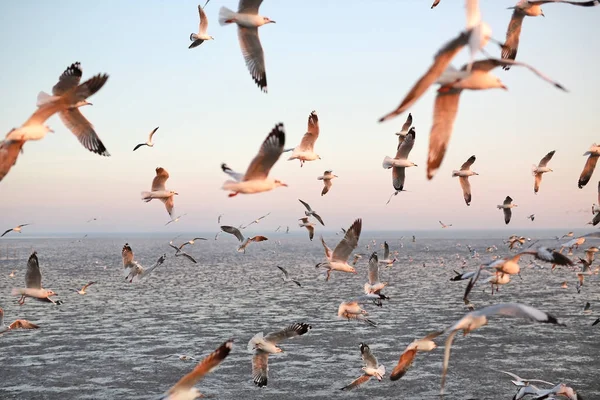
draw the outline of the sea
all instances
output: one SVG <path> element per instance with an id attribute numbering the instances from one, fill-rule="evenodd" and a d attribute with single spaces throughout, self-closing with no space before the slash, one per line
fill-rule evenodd
<path id="1" fill-rule="evenodd" d="M 222 399 L 429 399 L 439 398 L 445 335 L 436 338 L 439 348 L 427 353 L 418 353 L 406 375 L 393 383 L 388 377 L 406 346 L 430 332 L 447 328 L 468 312 L 462 300 L 467 281 L 451 282 L 454 273 L 472 270 L 492 257 L 512 254 L 505 243 L 507 231 L 461 231 L 450 228 L 433 231 L 363 232 L 355 253 L 365 254 L 356 264 L 357 274 L 334 272 L 328 282 L 316 264 L 326 260 L 318 234 L 311 242 L 306 233 L 265 232 L 256 224 L 244 231 L 244 235 L 263 234 L 270 240 L 249 245 L 245 254 L 237 252 L 238 241 L 231 235 L 205 232 L 206 239 L 184 248 L 198 263 L 176 256 L 168 244 L 174 235 L 140 234 L 49 235 L 42 237 L 13 234 L 0 240 L 0 302 L 7 324 L 18 318 L 40 325 L 38 330 L 16 330 L 0 335 L 0 400 L 61 399 L 158 399 L 198 362 L 231 337 L 235 341 L 230 355 L 196 386 L 207 397 Z M 511 399 L 517 389 L 500 369 L 527 378 L 568 384 L 586 399 L 600 399 L 600 325 L 591 326 L 600 315 L 600 289 L 597 275 L 587 278 L 580 293 L 576 289 L 578 267 L 559 267 L 552 271 L 551 266 L 525 255 L 521 260 L 521 279 L 517 276 L 492 295 L 488 284 L 480 283 L 469 297 L 476 308 L 503 302 L 519 302 L 555 315 L 566 327 L 501 316 L 491 317 L 487 325 L 465 336 L 458 334 L 452 348 L 444 399 Z M 382 258 L 384 240 L 399 260 L 391 267 L 381 267 L 380 276 L 388 285 L 383 291 L 390 298 L 380 307 L 366 302 L 363 306 L 377 326 L 337 319 L 338 306 L 363 294 L 369 256 L 375 250 Z M 270 355 L 268 387 L 254 387 L 248 342 L 256 333 L 277 331 L 297 321 L 313 326 L 308 334 L 280 343 L 283 353 Z M 10 289 L 23 286 L 27 260 L 32 251 L 38 252 L 43 286 L 56 292 L 61 306 L 29 299 L 20 307 Z M 141 281 L 129 284 L 123 276 L 121 249 L 126 242 L 132 247 L 137 261 L 147 268 L 161 255 L 167 253 L 167 260 Z M 366 343 L 387 371 L 382 381 L 372 379 L 353 391 L 340 390 L 363 373 L 359 343 Z M 562 230 L 537 230 L 517 233 L 540 244 L 556 248 L 573 238 L 554 239 L 567 233 Z M 325 242 L 332 248 L 342 239 L 343 233 L 324 233 Z M 599 240 L 589 240 L 570 256 L 574 261 Z M 285 268 L 302 286 L 284 282 L 278 266 Z M 84 296 L 72 291 L 91 281 L 95 282 Z M 186 232 L 173 241 L 179 244 L 199 234 Z M 585 303 L 590 302 L 592 313 L 583 313 Z M 498 247 L 492 253 L 485 250 L 490 246 Z M 196 360 L 180 360 L 182 354 Z"/>

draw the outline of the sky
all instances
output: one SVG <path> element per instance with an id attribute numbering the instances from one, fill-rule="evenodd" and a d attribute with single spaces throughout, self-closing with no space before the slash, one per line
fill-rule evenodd
<path id="1" fill-rule="evenodd" d="M 56 131 L 40 141 L 27 143 L 15 166 L 0 184 L 0 228 L 31 222 L 33 232 L 120 232 L 207 231 L 217 229 L 217 215 L 224 214 L 222 223 L 240 225 L 271 211 L 260 227 L 268 230 L 284 224 L 298 231 L 297 219 L 305 215 L 299 197 L 321 214 L 329 231 L 348 226 L 361 216 L 364 230 L 438 229 L 440 220 L 456 229 L 504 229 L 508 233 L 533 226 L 526 216 L 535 212 L 535 228 L 582 228 L 591 218 L 591 204 L 597 202 L 598 170 L 584 189 L 577 189 L 577 181 L 586 159 L 582 154 L 598 139 L 597 93 L 600 89 L 597 48 L 591 41 L 600 34 L 600 9 L 551 4 L 543 6 L 546 17 L 525 18 L 518 56 L 569 88 L 569 93 L 561 92 L 523 68 L 493 71 L 510 90 L 464 91 L 452 138 L 441 169 L 431 181 L 426 180 L 426 158 L 435 92 L 433 87 L 410 109 L 417 134 L 409 159 L 418 165 L 406 170 L 405 191 L 385 204 L 392 191 L 391 170 L 382 169 L 383 156 L 395 156 L 398 132 L 407 115 L 380 124 L 376 121 L 395 107 L 429 65 L 438 49 L 465 28 L 464 1 L 444 0 L 432 11 L 428 0 L 348 0 L 264 1 L 259 12 L 278 22 L 258 28 L 265 55 L 269 94 L 262 93 L 252 81 L 241 55 L 235 26 L 218 25 L 219 7 L 237 8 L 236 0 L 212 0 L 205 9 L 209 19 L 209 33 L 216 39 L 189 50 L 189 35 L 198 29 L 197 3 L 188 0 L 129 2 L 114 0 L 87 2 L 63 0 L 59 2 L 17 1 L 0 3 L 0 48 L 4 57 L 0 69 L 0 132 L 21 125 L 34 111 L 38 91 L 49 92 L 67 66 L 79 60 L 85 79 L 102 72 L 111 75 L 104 87 L 89 99 L 94 105 L 80 109 L 92 123 L 112 157 L 102 157 L 85 150 L 55 115 L 47 123 Z M 278 121 L 285 124 L 287 149 L 300 143 L 310 111 L 318 112 L 321 131 L 314 150 L 323 158 L 301 166 L 283 155 L 269 175 L 290 185 L 267 193 L 229 197 L 220 187 L 227 177 L 219 168 L 222 162 L 243 173 L 268 133 Z M 140 192 L 148 189 L 159 165 L 171 173 L 166 188 L 176 190 L 175 215 L 188 214 L 178 222 L 165 227 L 169 217 L 161 202 L 142 203 Z M 482 18 L 491 25 L 495 39 L 503 40 L 514 1 L 481 0 Z M 471 207 L 465 205 L 458 180 L 450 174 L 472 155 L 478 157 L 472 169 L 481 175 L 470 178 L 473 196 Z M 557 150 L 537 195 L 533 194 L 532 166 L 551 150 Z M 509 194 L 518 205 L 507 227 L 497 206 Z M 315 178 L 330 168 L 339 176 L 328 195 L 321 197 L 322 182 Z M 154 148 L 131 149 L 158 126 Z M 459 67 L 469 58 L 466 49 L 452 63 Z M 499 57 L 499 49 L 490 44 L 487 51 Z"/>

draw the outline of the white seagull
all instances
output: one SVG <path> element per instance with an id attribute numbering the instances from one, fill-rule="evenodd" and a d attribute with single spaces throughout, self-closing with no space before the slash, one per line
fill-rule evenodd
<path id="1" fill-rule="evenodd" d="M 295 323 L 277 332 L 272 332 L 263 337 L 262 333 L 256 334 L 250 341 L 248 345 L 248 350 L 254 352 L 252 363 L 252 375 L 254 384 L 259 387 L 267 386 L 268 380 L 268 360 L 269 354 L 280 353 L 284 351 L 276 345 L 283 340 L 303 335 L 310 331 L 311 325 L 304 323 Z"/>
<path id="2" fill-rule="evenodd" d="M 23 227 L 30 225 L 31 224 L 20 224 L 22 225 L 18 225 L 15 227 L 7 230 L 1 235 L 0 236 L 1 237 L 5 236 L 6 234 L 12 231 L 19 233 L 21 233 L 22 226 Z"/>
<path id="3" fill-rule="evenodd" d="M 359 346 L 361 353 L 362 360 L 365 365 L 362 369 L 365 372 L 361 376 L 353 381 L 348 385 L 340 389 L 343 390 L 350 390 L 355 388 L 370 380 L 373 376 L 380 382 L 385 374 L 385 368 L 383 365 L 379 365 L 378 361 L 371 351 L 368 345 L 361 342 Z"/>
<path id="4" fill-rule="evenodd" d="M 418 351 L 419 352 L 428 352 L 437 348 L 437 344 L 432 340 L 441 334 L 441 332 L 432 332 L 423 338 L 415 340 L 406 347 L 399 359 L 398 363 L 391 373 L 390 378 L 391 381 L 396 381 L 404 376 L 411 365 Z"/>
<path id="5" fill-rule="evenodd" d="M 415 128 L 413 126 L 404 138 L 400 137 L 396 155 L 393 159 L 385 155 L 382 165 L 384 169 L 392 169 L 392 182 L 395 190 L 394 195 L 396 195 L 401 191 L 403 191 L 405 178 L 405 168 L 418 165 L 407 159 L 414 145 L 416 134 Z"/>
<path id="6" fill-rule="evenodd" d="M 49 298 L 57 294 L 51 290 L 42 288 L 41 283 L 42 276 L 39 265 L 39 261 L 37 256 L 37 252 L 34 251 L 29 257 L 27 265 L 27 270 L 25 276 L 25 280 L 26 288 L 12 288 L 12 295 L 21 295 L 19 302 L 20 305 L 24 304 L 26 297 L 34 298 L 38 300 L 55 304 L 60 304 Z"/>
<path id="7" fill-rule="evenodd" d="M 518 376 L 517 375 L 510 372 L 500 370 L 498 371 L 509 376 L 513 378 L 511 381 L 514 385 L 519 387 L 528 386 L 532 382 L 548 384 L 548 385 L 555 386 L 553 383 L 542 380 L 536 379 L 525 379 Z"/>
<path id="8" fill-rule="evenodd" d="M 343 302 L 339 305 L 338 312 L 338 318 L 342 318 L 348 320 L 355 319 L 366 323 L 372 326 L 377 326 L 377 324 L 365 316 L 369 314 L 359 306 L 358 301 L 352 300 L 354 301 Z"/>
<path id="9" fill-rule="evenodd" d="M 509 223 L 511 219 L 512 213 L 511 209 L 518 206 L 518 205 L 512 203 L 513 199 L 509 196 L 507 196 L 504 201 L 502 205 L 497 205 L 497 209 L 502 209 L 504 214 L 504 218 L 505 224 Z"/>
<path id="10" fill-rule="evenodd" d="M 300 160 L 300 166 L 302 167 L 305 161 L 313 161 L 322 158 L 314 152 L 314 145 L 319 136 L 320 131 L 319 124 L 319 120 L 316 111 L 313 110 L 308 117 L 308 123 L 307 132 L 305 133 L 301 142 L 298 146 L 293 149 L 289 149 L 285 151 L 293 150 L 292 154 L 287 160 L 292 160 L 296 159 Z"/>
<path id="11" fill-rule="evenodd" d="M 299 200 L 304 206 L 306 208 L 305 215 L 308 217 L 312 216 L 319 221 L 320 224 L 324 226 L 324 224 L 322 218 L 313 210 L 312 209 L 309 204 L 299 199 Z"/>
<path id="12" fill-rule="evenodd" d="M 596 166 L 598 159 L 600 156 L 600 146 L 595 143 L 590 147 L 591 148 L 582 155 L 588 156 L 586 163 L 578 181 L 578 187 L 583 188 L 590 180 Z"/>
<path id="13" fill-rule="evenodd" d="M 413 118 L 411 113 L 410 112 L 405 122 L 402 127 L 401 131 L 396 133 L 396 135 L 401 137 L 404 138 L 405 138 L 408 133 L 410 128 L 411 128 L 413 120 Z"/>
<path id="14" fill-rule="evenodd" d="M 312 242 L 314 235 L 314 224 L 310 222 L 308 217 L 304 217 L 299 219 L 300 223 L 299 224 L 300 227 L 304 227 L 308 230 L 309 236 L 309 238 Z"/>
<path id="15" fill-rule="evenodd" d="M 329 280 L 331 272 L 336 271 L 347 272 L 356 274 L 356 270 L 348 264 L 348 259 L 351 254 L 357 247 L 362 227 L 362 219 L 359 218 L 355 220 L 348 230 L 346 231 L 345 236 L 338 244 L 332 252 L 325 244 L 322 238 L 322 240 L 325 250 L 327 261 L 316 265 L 317 268 L 322 267 L 327 268 L 327 281 Z"/>
<path id="16" fill-rule="evenodd" d="M 381 291 L 387 284 L 387 282 L 380 282 L 379 271 L 379 263 L 377 253 L 373 252 L 369 260 L 368 267 L 368 282 L 364 286 L 364 291 L 367 295 L 371 294 L 375 294 L 379 295 Z"/>
<path id="17" fill-rule="evenodd" d="M 289 277 L 289 273 L 283 268 L 279 266 L 276 267 L 280 270 L 281 270 L 284 275 L 283 278 L 282 278 L 285 283 L 292 282 L 296 284 L 297 286 L 301 287 L 301 286 L 300 282 L 296 280 Z"/>
<path id="18" fill-rule="evenodd" d="M 447 227 L 451 227 L 454 225 L 450 224 L 447 225 L 445 224 L 440 220 L 441 221 L 437 221 L 440 223 L 442 229 L 449 228 Z"/>
<path id="19" fill-rule="evenodd" d="M 188 49 L 194 48 L 202 44 L 206 40 L 215 40 L 212 36 L 207 34 L 208 24 L 208 20 L 206 15 L 204 9 L 210 0 L 207 0 L 204 6 L 202 7 L 198 4 L 198 9 L 200 21 L 199 24 L 199 29 L 198 33 L 191 33 L 189 39 L 193 42 L 189 45 Z"/>
<path id="20" fill-rule="evenodd" d="M 227 24 L 234 23 L 238 25 L 238 37 L 243 56 L 249 71 L 254 81 L 262 91 L 267 92 L 267 82 L 264 55 L 258 34 L 258 27 L 275 22 L 267 17 L 260 16 L 258 13 L 262 0 L 240 0 L 237 13 L 225 7 L 221 7 L 219 14 L 219 22 L 222 26 Z"/>
<path id="21" fill-rule="evenodd" d="M 332 170 L 328 170 L 324 172 L 322 176 L 317 177 L 317 180 L 323 180 L 324 186 L 322 190 L 321 195 L 322 196 L 328 193 L 332 185 L 332 181 L 333 179 L 339 177 L 336 175 L 334 175 Z"/>
<path id="22" fill-rule="evenodd" d="M 237 252 L 245 252 L 245 248 L 252 242 L 259 242 L 268 240 L 268 238 L 260 235 L 252 237 L 246 238 L 242 234 L 239 229 L 231 226 L 221 226 L 221 231 L 234 235 L 242 244 L 238 247 Z"/>
<path id="23" fill-rule="evenodd" d="M 145 202 L 149 202 L 153 199 L 158 199 L 163 202 L 170 217 L 173 218 L 174 208 L 174 195 L 178 195 L 178 193 L 171 190 L 167 191 L 165 188 L 165 184 L 169 177 L 169 174 L 162 166 L 155 169 L 156 175 L 153 179 L 151 190 L 150 192 L 145 191 L 141 193 L 142 200 Z"/>
<path id="24" fill-rule="evenodd" d="M 135 151 L 139 148 L 143 146 L 154 147 L 154 143 L 152 141 L 153 137 L 155 133 L 159 128 L 160 127 L 155 127 L 150 133 L 148 137 L 148 140 L 144 143 L 137 144 L 134 148 L 133 151 Z"/>
<path id="25" fill-rule="evenodd" d="M 471 200 L 472 199 L 470 183 L 468 179 L 470 175 L 471 176 L 480 174 L 469 169 L 476 160 L 476 158 L 473 154 L 466 162 L 462 164 L 460 170 L 454 170 L 452 173 L 452 177 L 459 177 L 459 181 L 462 189 L 465 202 L 467 206 L 470 206 Z"/>
<path id="26" fill-rule="evenodd" d="M 236 173 L 224 163 L 221 166 L 222 170 L 235 180 L 228 180 L 223 184 L 222 189 L 233 191 L 227 196 L 232 197 L 240 193 L 247 194 L 258 193 L 268 191 L 281 186 L 287 187 L 287 184 L 275 179 L 268 178 L 268 174 L 273 166 L 280 157 L 285 144 L 285 131 L 282 123 L 278 123 L 273 129 L 262 144 L 259 152 L 250 164 L 245 174 Z"/>
<path id="27" fill-rule="evenodd" d="M 252 225 L 253 224 L 257 224 L 263 219 L 269 216 L 271 212 L 268 213 L 254 220 L 248 224 L 242 227 L 241 228 L 241 229 L 245 229 Z M 218 223 L 220 223 L 219 221 Z"/>
<path id="28" fill-rule="evenodd" d="M 548 172 L 552 172 L 554 171 L 547 166 L 548 162 L 550 161 L 555 153 L 555 151 L 551 151 L 542 158 L 537 166 L 533 164 L 532 171 L 534 178 L 535 176 L 534 189 L 534 193 L 537 194 L 542 180 L 542 174 Z"/>

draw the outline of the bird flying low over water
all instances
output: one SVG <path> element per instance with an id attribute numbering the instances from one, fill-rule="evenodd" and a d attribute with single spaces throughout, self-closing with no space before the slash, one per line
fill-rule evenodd
<path id="1" fill-rule="evenodd" d="M 578 182 L 578 187 L 582 188 L 588 183 L 591 178 L 597 163 L 598 159 L 600 156 L 600 147 L 595 143 L 590 147 L 591 148 L 582 155 L 589 156 L 587 160 Z"/>
<path id="2" fill-rule="evenodd" d="M 7 234 L 12 231 L 19 233 L 21 233 L 22 228 L 31 224 L 20 224 L 22 225 L 17 225 L 16 227 L 8 229 L 1 235 L 0 236 L 1 237 L 5 236 Z"/>
<path id="3" fill-rule="evenodd" d="M 472 199 L 470 183 L 468 179 L 470 175 L 471 176 L 480 174 L 471 170 L 470 168 L 477 158 L 473 155 L 464 163 L 463 163 L 459 171 L 454 170 L 452 173 L 452 177 L 459 177 L 460 184 L 462 189 L 465 202 L 467 206 L 470 206 L 471 200 Z"/>
<path id="4" fill-rule="evenodd" d="M 221 26 L 233 23 L 237 24 L 238 30 L 238 37 L 243 57 L 250 73 L 254 81 L 263 92 L 267 93 L 267 82 L 264 55 L 263 50 L 258 33 L 258 27 L 275 22 L 267 17 L 259 16 L 258 11 L 263 0 L 240 0 L 237 13 L 225 7 L 221 7 L 219 14 L 219 22 Z"/>
<path id="5" fill-rule="evenodd" d="M 252 237 L 246 238 L 242 234 L 239 229 L 231 226 L 221 226 L 221 231 L 234 235 L 241 243 L 237 250 L 239 252 L 245 252 L 245 248 L 252 242 L 259 242 L 268 240 L 268 238 L 260 235 Z"/>
<path id="6" fill-rule="evenodd" d="M 23 319 L 18 319 L 11 323 L 7 326 L 4 325 L 4 311 L 0 306 L 0 335 L 13 330 L 20 329 L 37 329 L 40 327 L 37 325 L 32 323 L 27 320 Z"/>
<path id="7" fill-rule="evenodd" d="M 304 206 L 306 208 L 305 215 L 308 217 L 312 216 L 319 221 L 320 224 L 324 226 L 324 223 L 321 217 L 313 210 L 312 209 L 309 204 L 299 199 L 299 200 Z"/>
<path id="8" fill-rule="evenodd" d="M 192 42 L 188 48 L 191 49 L 201 45 L 204 41 L 209 40 L 214 40 L 214 38 L 207 34 L 208 24 L 208 19 L 204 10 L 204 9 L 210 0 L 207 0 L 204 6 L 198 5 L 198 10 L 200 22 L 199 23 L 199 28 L 198 33 L 191 33 L 189 38 Z"/>
<path id="9" fill-rule="evenodd" d="M 26 297 L 30 297 L 38 300 L 55 304 L 60 304 L 49 298 L 56 295 L 56 293 L 48 289 L 42 288 L 41 282 L 42 276 L 39 265 L 39 261 L 37 256 L 37 252 L 34 251 L 29 257 L 27 265 L 27 270 L 25 276 L 25 280 L 26 288 L 16 288 L 12 290 L 12 294 L 21 296 L 19 303 L 20 305 L 24 304 Z"/>
<path id="10" fill-rule="evenodd" d="M 279 266 L 276 267 L 282 272 L 284 276 L 282 278 L 285 283 L 292 282 L 298 286 L 301 287 L 301 284 L 297 280 L 290 278 L 289 274 L 287 270 Z"/>
<path id="11" fill-rule="evenodd" d="M 225 164 L 221 164 L 221 169 L 235 180 L 228 180 L 223 184 L 222 189 L 231 191 L 228 197 L 233 197 L 240 193 L 247 194 L 258 193 L 272 190 L 281 186 L 287 187 L 287 185 L 279 180 L 268 178 L 268 174 L 273 166 L 281 156 L 285 143 L 285 131 L 282 123 L 278 123 L 272 130 L 262 144 L 259 152 L 251 162 L 245 174 L 241 174 L 234 171 Z"/>
<path id="12" fill-rule="evenodd" d="M 86 290 L 88 287 L 96 283 L 95 281 L 91 281 L 86 284 L 80 289 L 70 289 L 73 291 L 81 295 L 85 295 L 87 293 Z"/>
<path id="13" fill-rule="evenodd" d="M 154 147 L 154 144 L 152 140 L 154 135 L 159 128 L 160 127 L 155 127 L 150 133 L 148 139 L 145 143 L 141 143 L 135 146 L 133 150 L 134 151 L 143 146 Z"/>
<path id="14" fill-rule="evenodd" d="M 163 202 L 170 217 L 173 218 L 174 212 L 174 195 L 178 195 L 177 192 L 170 190 L 166 191 L 165 184 L 169 177 L 169 174 L 162 166 L 155 169 L 157 175 L 153 178 L 151 191 L 149 192 L 145 191 L 141 193 L 142 199 L 145 202 L 149 202 L 153 199 L 158 199 Z"/>
<path id="15" fill-rule="evenodd" d="M 299 224 L 300 227 L 304 227 L 308 230 L 309 236 L 309 238 L 312 242 L 314 235 L 314 224 L 310 222 L 308 217 L 304 217 L 299 219 L 300 223 Z"/>
<path id="16" fill-rule="evenodd" d="M 352 266 L 348 265 L 348 259 L 351 254 L 357 247 L 362 227 L 362 219 L 359 218 L 355 220 L 348 230 L 347 230 L 343 239 L 338 244 L 332 252 L 324 243 L 322 238 L 322 242 L 325 248 L 327 261 L 317 264 L 316 268 L 322 267 L 327 269 L 327 281 L 329 280 L 331 272 L 336 271 L 347 272 L 356 274 L 356 270 Z"/>
<path id="17" fill-rule="evenodd" d="M 348 385 L 340 389 L 343 390 L 350 390 L 355 388 L 365 383 L 374 377 L 380 382 L 385 374 L 385 367 L 379 364 L 377 358 L 373 354 L 370 349 L 368 345 L 364 343 L 360 343 L 359 348 L 360 348 L 362 360 L 365 365 L 362 369 L 363 371 L 363 375 L 353 381 Z"/>
<path id="18" fill-rule="evenodd" d="M 428 352 L 434 350 L 437 346 L 433 339 L 440 335 L 442 332 L 432 332 L 423 338 L 415 340 L 407 346 L 401 355 L 397 364 L 390 375 L 390 380 L 395 381 L 403 377 L 412 364 L 417 352 Z"/>

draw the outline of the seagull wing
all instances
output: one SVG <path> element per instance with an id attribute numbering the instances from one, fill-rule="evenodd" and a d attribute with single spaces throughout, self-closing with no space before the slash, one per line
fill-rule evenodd
<path id="1" fill-rule="evenodd" d="M 512 212 L 510 208 L 505 208 L 503 209 L 504 217 L 505 224 L 508 224 L 510 222 L 512 214 Z"/>
<path id="2" fill-rule="evenodd" d="M 84 147 L 90 151 L 103 156 L 111 156 L 95 131 L 93 126 L 83 115 L 78 108 L 70 108 L 59 113 L 60 118 L 64 124 L 77 138 Z"/>
<path id="3" fill-rule="evenodd" d="M 405 176 L 405 167 L 393 167 L 392 170 L 392 180 L 393 186 L 396 191 L 402 191 L 404 186 Z"/>
<path id="4" fill-rule="evenodd" d="M 538 193 L 539 189 L 542 179 L 542 173 L 536 173 L 534 176 L 535 179 L 534 184 L 534 193 Z"/>
<path id="5" fill-rule="evenodd" d="M 300 202 L 304 205 L 307 210 L 307 211 L 312 212 L 312 210 L 309 204 L 299 199 Z"/>
<path id="6" fill-rule="evenodd" d="M 411 126 L 413 121 L 412 115 L 410 112 L 409 114 L 404 124 L 403 124 L 401 132 L 408 132 Z"/>
<path id="7" fill-rule="evenodd" d="M 0 182 L 6 176 L 12 167 L 15 164 L 25 142 L 20 140 L 5 140 L 0 142 Z"/>
<path id="8" fill-rule="evenodd" d="M 346 232 L 345 237 L 339 243 L 335 248 L 332 255 L 332 260 L 343 262 L 347 262 L 348 258 L 352 252 L 357 246 L 361 231 L 362 225 L 362 219 L 356 219 L 354 222 Z"/>
<path id="9" fill-rule="evenodd" d="M 36 252 L 33 252 L 28 260 L 26 273 L 25 278 L 26 287 L 28 288 L 41 289 L 41 281 L 42 277 L 40 271 L 38 258 Z"/>
<path id="10" fill-rule="evenodd" d="M 417 352 L 416 348 L 407 350 L 401 354 L 400 358 L 396 366 L 390 374 L 390 378 L 392 381 L 396 381 L 404 376 L 411 365 Z"/>
<path id="11" fill-rule="evenodd" d="M 222 163 L 221 166 L 222 171 L 229 175 L 231 177 L 236 181 L 239 182 L 243 180 L 244 179 L 244 175 L 240 173 L 234 171 L 230 168 L 224 163 Z M 218 222 L 219 224 L 220 222 L 220 217 Z"/>
<path id="12" fill-rule="evenodd" d="M 594 154 L 590 154 L 588 158 L 579 179 L 578 184 L 578 188 L 583 188 L 590 180 L 596 166 L 599 156 Z"/>
<path id="13" fill-rule="evenodd" d="M 188 390 L 195 386 L 202 378 L 216 368 L 229 354 L 232 348 L 233 340 L 229 340 L 223 344 L 212 353 L 205 358 L 189 373 L 180 379 L 168 392 L 170 394 Z"/>
<path id="14" fill-rule="evenodd" d="M 466 0 L 466 13 L 467 25 L 466 23 L 467 28 L 473 28 L 481 22 L 481 16 L 479 6 L 479 0 Z"/>
<path id="15" fill-rule="evenodd" d="M 361 343 L 360 347 L 362 359 L 366 366 L 370 368 L 377 368 L 378 364 L 378 362 L 376 358 L 372 353 L 369 346 Z"/>
<path id="16" fill-rule="evenodd" d="M 460 169 L 461 170 L 469 170 L 470 168 L 476 160 L 476 158 L 473 154 L 465 163 L 463 163 Z"/>
<path id="17" fill-rule="evenodd" d="M 170 217 L 173 218 L 174 214 L 174 196 L 172 195 L 167 198 L 164 198 L 160 200 L 165 204 L 165 207 Z"/>
<path id="18" fill-rule="evenodd" d="M 154 135 L 159 128 L 160 127 L 157 127 L 153 129 L 150 133 L 148 139 L 149 142 L 152 142 L 152 139 Z"/>
<path id="19" fill-rule="evenodd" d="M 304 151 L 313 151 L 315 143 L 319 135 L 320 130 L 318 117 L 316 111 L 313 110 L 308 118 L 308 126 L 307 131 L 304 135 L 302 140 L 299 146 L 299 150 Z"/>
<path id="20" fill-rule="evenodd" d="M 414 145 L 416 137 L 416 133 L 414 129 L 411 130 L 404 139 L 399 145 L 397 149 L 396 159 L 407 159 Z"/>
<path id="21" fill-rule="evenodd" d="M 136 145 L 133 150 L 134 151 L 135 151 L 139 148 L 143 146 L 147 146 L 147 144 L 146 143 L 143 143 Z"/>
<path id="22" fill-rule="evenodd" d="M 68 91 L 73 89 L 79 85 L 82 75 L 82 71 L 79 61 L 70 65 L 61 75 L 58 82 L 52 89 L 52 94 L 55 96 L 59 96 L 63 94 Z"/>
<path id="23" fill-rule="evenodd" d="M 9 330 L 16 329 L 37 329 L 40 327 L 37 325 L 32 323 L 27 320 L 21 319 L 17 319 L 19 320 L 16 320 L 7 327 Z"/>
<path id="24" fill-rule="evenodd" d="M 333 253 L 331 249 L 327 246 L 322 236 L 321 237 L 321 241 L 324 248 L 326 257 L 327 259 L 331 259 Z"/>
<path id="25" fill-rule="evenodd" d="M 95 281 L 90 281 L 92 282 L 89 282 L 83 286 L 82 290 L 85 290 L 90 286 L 96 283 Z"/>
<path id="26" fill-rule="evenodd" d="M 316 218 L 314 219 L 317 219 L 320 224 L 324 226 L 324 223 L 321 217 L 316 213 L 314 211 L 312 215 Z"/>
<path id="27" fill-rule="evenodd" d="M 154 191 L 165 191 L 165 184 L 169 177 L 169 173 L 163 168 L 162 167 L 158 167 L 157 169 L 156 167 L 156 176 L 153 178 L 151 190 Z"/>
<path id="28" fill-rule="evenodd" d="M 470 206 L 472 196 L 471 195 L 471 190 L 470 183 L 468 179 L 468 177 L 459 177 L 459 181 L 463 192 L 463 196 L 466 204 L 468 206 Z"/>
<path id="29" fill-rule="evenodd" d="M 272 342 L 270 343 L 277 344 L 283 340 L 303 335 L 305 334 L 312 328 L 311 325 L 304 323 L 294 323 L 277 332 L 273 332 L 269 333 L 264 337 L 265 341 Z"/>
<path id="30" fill-rule="evenodd" d="M 502 204 L 506 206 L 511 204 L 513 200 L 510 196 L 507 196 Z"/>
<path id="31" fill-rule="evenodd" d="M 266 93 L 267 91 L 267 82 L 264 57 L 264 53 L 260 41 L 257 28 L 247 28 L 238 25 L 238 38 L 243 56 L 248 69 L 253 79 L 260 89 Z"/>
<path id="32" fill-rule="evenodd" d="M 473 316 L 484 316 L 489 317 L 493 315 L 503 315 L 523 318 L 542 323 L 550 323 L 565 326 L 564 324 L 558 322 L 558 320 L 553 316 L 545 312 L 523 304 L 517 303 L 502 303 L 496 304 L 471 312 Z"/>
<path id="33" fill-rule="evenodd" d="M 182 251 L 178 253 L 177 252 L 176 256 L 182 256 L 186 258 L 194 263 L 198 263 L 197 262 L 193 257 L 186 253 Z"/>
<path id="34" fill-rule="evenodd" d="M 527 68 L 539 77 L 544 80 L 561 90 L 568 91 L 564 86 L 548 77 L 540 71 L 528 64 L 507 59 L 499 59 L 491 58 L 483 60 L 477 61 L 473 63 L 473 69 L 483 71 L 489 71 L 499 66 L 521 66 Z M 462 69 L 465 70 L 467 66 L 466 64 Z"/>
<path id="35" fill-rule="evenodd" d="M 321 193 L 321 196 L 325 195 L 330 189 L 332 185 L 332 184 L 331 180 L 323 180 L 324 184 L 324 186 Z M 1 180 L 1 175 L 0 178 Z"/>
<path id="36" fill-rule="evenodd" d="M 221 230 L 225 232 L 233 235 L 241 242 L 243 242 L 245 239 L 240 230 L 232 226 L 220 226 Z"/>
<path id="37" fill-rule="evenodd" d="M 444 157 L 452 132 L 458 109 L 460 94 L 462 90 L 450 88 L 446 91 L 438 91 L 434 107 L 433 124 L 430 133 L 429 149 L 427 171 L 428 180 L 432 178 L 439 168 Z"/>
<path id="38" fill-rule="evenodd" d="M 126 243 L 123 248 L 122 250 L 122 254 L 123 266 L 125 267 L 133 263 L 134 261 L 134 254 L 131 247 Z"/>
<path id="39" fill-rule="evenodd" d="M 6 230 L 0 237 L 3 237 L 4 236 L 8 233 L 14 230 L 12 229 L 14 228 L 9 228 L 11 229 Z"/>
<path id="40" fill-rule="evenodd" d="M 350 390 L 355 388 L 361 385 L 370 380 L 371 376 L 365 374 L 363 375 L 353 381 L 348 385 L 340 389 L 343 390 Z"/>
<path id="41" fill-rule="evenodd" d="M 505 42 L 502 48 L 501 58 L 505 59 L 514 60 L 517 54 L 520 36 L 523 20 L 525 18 L 525 14 L 519 8 L 515 8 L 508 26 Z M 510 64 L 502 67 L 507 70 L 510 69 Z"/>
<path id="42" fill-rule="evenodd" d="M 286 279 L 289 279 L 289 275 L 287 271 L 283 268 L 279 266 L 276 267 L 281 270 L 283 273 Z"/>
<path id="43" fill-rule="evenodd" d="M 309 234 L 309 239 L 312 241 L 314 237 L 314 232 L 315 230 L 313 226 L 306 226 L 307 229 Z"/>
<path id="44" fill-rule="evenodd" d="M 384 259 L 388 260 L 390 252 L 389 250 L 389 246 L 387 242 L 388 241 L 384 241 Z"/>
<path id="45" fill-rule="evenodd" d="M 263 387 L 267 385 L 268 381 L 268 359 L 269 353 L 259 350 L 257 350 L 254 355 L 252 361 L 252 375 L 254 384 L 259 387 Z"/>
<path id="46" fill-rule="evenodd" d="M 373 252 L 369 260 L 368 267 L 368 280 L 370 285 L 374 285 L 379 282 L 379 268 L 378 257 L 376 252 Z"/>
<path id="47" fill-rule="evenodd" d="M 552 158 L 555 153 L 554 149 L 553 151 L 550 152 L 541 159 L 538 166 L 541 167 L 545 167 Z"/>
<path id="48" fill-rule="evenodd" d="M 261 180 L 266 179 L 272 167 L 282 154 L 285 143 L 285 131 L 282 123 L 278 123 L 273 129 L 264 141 L 257 156 L 251 162 L 244 176 L 244 181 L 253 180 Z"/>
<path id="49" fill-rule="evenodd" d="M 199 28 L 199 33 L 202 34 L 206 34 L 208 27 L 208 19 L 204 10 L 200 5 L 198 5 L 199 19 L 200 17 Z"/>
<path id="50" fill-rule="evenodd" d="M 238 9 L 238 13 L 254 14 L 254 15 L 258 14 L 258 11 L 261 4 L 263 0 L 240 0 L 239 2 Z"/>

